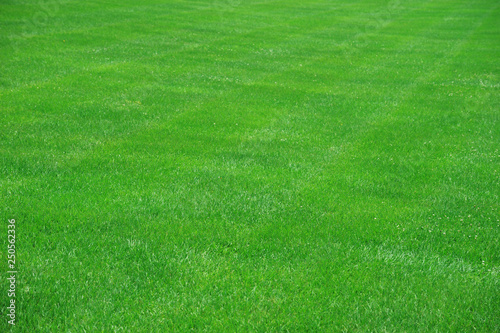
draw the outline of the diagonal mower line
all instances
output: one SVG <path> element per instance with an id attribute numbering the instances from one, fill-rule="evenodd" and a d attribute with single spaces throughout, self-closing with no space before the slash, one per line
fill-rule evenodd
<path id="1" fill-rule="evenodd" d="M 430 249 L 425 249 L 425 255 L 423 251 L 415 252 L 408 252 L 408 249 L 399 246 L 391 246 L 387 244 L 381 244 L 377 245 L 365 245 L 364 250 L 371 253 L 376 252 L 377 259 L 389 262 L 394 261 L 403 263 L 401 258 L 397 258 L 396 254 L 406 253 L 404 256 L 410 259 L 409 265 L 420 265 L 421 258 L 431 258 L 430 260 L 438 263 L 442 270 L 447 270 L 448 266 L 458 266 L 466 268 L 470 270 L 484 268 L 481 264 L 453 255 L 442 255 L 434 252 Z M 298 196 L 310 197 L 311 193 L 310 188 L 321 189 L 331 189 L 334 184 L 329 181 L 331 177 L 328 175 L 337 170 L 338 161 L 348 161 L 347 156 L 357 149 L 357 144 L 362 141 L 364 137 L 375 131 L 380 129 L 368 126 L 360 126 L 360 130 L 359 135 L 353 135 L 350 140 L 346 140 L 347 143 L 341 152 L 333 154 L 329 152 L 325 154 L 328 161 L 326 166 L 316 170 L 314 177 L 300 188 Z M 500 5 L 496 5 L 490 11 L 485 13 L 447 52 L 448 56 L 443 58 L 430 70 L 425 74 L 418 77 L 409 85 L 410 89 L 406 90 L 400 96 L 398 105 L 404 104 L 408 97 L 421 86 L 439 76 L 438 74 L 447 68 L 454 59 L 464 52 L 463 48 L 467 44 L 471 37 L 480 27 L 483 23 Z M 399 108 L 394 107 L 394 112 L 373 113 L 364 123 L 365 124 L 372 122 L 384 122 L 388 117 L 405 112 Z M 325 214 L 322 210 L 311 216 L 311 221 L 320 221 L 325 218 Z M 434 29 L 428 29 L 430 36 Z M 494 270 L 498 270 L 498 266 L 493 266 Z"/>
<path id="2" fill-rule="evenodd" d="M 365 136 L 378 129 L 366 125 L 377 122 L 382 122 L 389 117 L 393 116 L 394 112 L 379 108 L 365 117 L 358 127 L 358 131 L 353 131 L 352 135 L 344 140 L 345 143 L 340 151 L 336 150 L 329 150 L 325 152 L 319 160 L 324 161 L 328 161 L 326 166 L 319 169 L 315 169 L 308 179 L 312 182 L 319 182 L 324 184 L 323 180 L 328 178 L 325 174 L 328 166 L 339 160 L 344 156 L 356 149 L 357 142 L 362 140 Z M 484 15 L 482 19 L 465 34 L 451 49 L 447 49 L 448 56 L 441 59 L 441 62 L 436 62 L 431 70 L 427 70 L 425 74 L 421 75 L 402 89 L 403 93 L 399 94 L 398 103 L 400 105 L 423 84 L 430 81 L 442 71 L 460 51 L 468 39 L 481 24 L 487 16 L 491 15 L 492 10 Z M 442 24 L 442 20 L 438 19 L 439 21 L 434 25 L 426 29 L 426 35 L 432 35 L 433 31 Z M 449 17 L 452 17 L 461 11 L 457 9 L 454 14 L 450 14 Z M 314 62 L 319 60 L 325 57 L 317 57 Z M 425 40 L 420 38 L 421 42 L 418 44 L 422 44 Z M 259 86 L 268 86 L 266 85 L 259 84 Z M 395 106 L 394 110 L 398 110 Z"/>
<path id="3" fill-rule="evenodd" d="M 345 167 L 345 163 L 349 163 L 348 156 L 356 150 L 358 145 L 363 139 L 371 133 L 380 129 L 368 126 L 361 126 L 357 135 L 353 135 L 346 143 L 339 152 L 325 152 L 323 160 L 328 160 L 325 165 L 316 169 L 314 174 L 307 183 L 308 184 L 301 188 L 301 195 L 306 197 L 310 195 L 310 188 L 331 189 L 335 184 L 331 182 L 331 178 L 330 174 L 336 172 L 339 168 L 339 164 Z M 448 56 L 436 64 L 433 70 L 427 72 L 428 74 L 419 76 L 411 85 L 411 89 L 409 89 L 400 95 L 400 106 L 419 87 L 434 78 L 438 73 L 446 68 L 454 58 L 458 56 L 469 39 L 485 20 L 499 6 L 495 6 L 478 21 L 448 52 Z M 376 122 L 380 123 L 397 113 L 404 112 L 394 107 L 394 112 L 384 112 L 371 114 L 364 123 Z M 321 220 L 325 214 L 319 211 L 313 219 L 317 221 Z"/>
<path id="4" fill-rule="evenodd" d="M 499 5 L 484 14 L 482 18 L 472 27 L 468 31 L 453 47 L 447 50 L 448 56 L 435 63 L 435 65 L 432 70 L 428 70 L 425 74 L 421 75 L 408 85 L 399 96 L 399 101 L 397 104 L 401 105 L 419 87 L 436 77 L 459 53 L 470 37 L 480 27 L 483 22 L 495 9 Z M 359 130 L 356 135 L 349 142 L 348 147 L 344 147 L 342 154 L 347 154 L 355 148 L 355 143 L 367 135 L 372 131 L 376 131 L 379 129 L 369 126 L 360 126 Z M 369 117 L 365 118 L 364 124 L 378 122 L 382 122 L 387 118 L 394 115 L 396 113 L 389 110 L 379 110 L 385 112 L 372 112 Z M 400 108 L 394 106 L 392 111 L 396 111 L 402 112 Z M 434 30 L 434 27 L 428 29 L 430 36 Z M 456 13 L 461 12 L 457 8 Z M 449 15 L 449 17 L 453 17 L 455 15 Z"/>

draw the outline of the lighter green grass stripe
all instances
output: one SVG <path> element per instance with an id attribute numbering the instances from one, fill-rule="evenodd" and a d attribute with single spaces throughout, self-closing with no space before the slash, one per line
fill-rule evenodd
<path id="1" fill-rule="evenodd" d="M 266 31 L 275 27 L 279 27 L 283 25 L 282 23 L 274 23 L 276 24 L 254 28 L 231 35 L 213 39 L 203 44 L 185 46 L 185 45 L 175 49 L 171 49 L 162 55 L 164 56 L 171 56 L 175 54 L 181 54 L 187 52 L 191 52 L 206 46 L 221 42 L 228 42 L 233 40 L 237 41 L 243 36 L 251 35 L 259 32 L 260 31 Z M 0 98 L 3 94 L 8 97 L 12 93 L 20 92 L 23 89 L 29 89 L 35 86 L 44 87 L 48 84 L 57 83 L 65 78 L 77 73 L 78 69 L 75 70 L 64 75 L 59 75 L 56 77 L 46 78 L 40 81 L 32 81 L 23 85 L 22 84 L 15 88 L 11 88 L 8 90 L 0 89 Z M 112 64 L 91 66 L 84 68 L 88 71 L 92 71 L 97 70 L 103 66 L 108 66 L 105 68 L 111 68 L 125 64 L 132 64 L 134 61 L 124 61 Z M 289 26 L 292 22 L 307 21 L 311 18 L 309 17 L 301 17 L 286 21 Z M 115 47 L 119 48 L 122 42 L 120 42 L 108 47 L 109 48 Z M 124 21 L 114 24 L 118 26 L 129 23 L 128 21 Z M 61 32 L 59 33 L 54 33 L 53 36 L 66 34 L 66 32 Z M 161 15 L 156 18 L 166 18 L 171 15 Z M 77 32 L 86 32 L 91 31 L 88 29 L 82 29 Z M 338 10 L 338 6 L 328 11 L 330 12 Z M 319 12 L 315 15 L 324 15 L 324 12 Z M 137 22 L 142 22 L 144 19 L 137 19 Z M 340 7 L 346 7 L 350 5 L 345 4 Z M 279 0 L 279 2 L 285 1 L 287 0 Z M 135 39 L 127 39 L 130 40 L 137 40 Z M 100 27 L 96 28 L 97 31 Z M 290 37 L 291 40 L 294 37 Z"/>
<path id="2" fill-rule="evenodd" d="M 81 161 L 86 159 L 91 155 L 95 154 L 95 150 L 99 147 L 110 146 L 115 146 L 127 140 L 136 133 L 155 131 L 160 131 L 169 128 L 170 124 L 167 123 L 163 124 L 156 124 L 148 122 L 145 125 L 136 127 L 135 129 L 124 134 L 119 137 L 115 137 L 106 141 L 107 140 L 101 140 L 99 145 L 95 145 L 90 148 L 87 153 L 83 154 L 81 150 L 74 151 L 65 158 L 60 164 L 63 166 L 67 163 L 71 165 L 75 166 L 75 159 Z M 197 110 L 193 110 L 188 108 L 184 111 L 170 116 L 169 118 L 172 122 L 185 115 L 197 112 Z M 284 40 L 281 44 L 285 44 L 292 39 L 301 39 L 299 38 L 312 32 L 308 30 L 309 31 L 304 31 Z M 324 57 L 312 57 L 304 64 L 314 63 L 323 58 Z M 266 77 L 271 77 L 276 74 L 270 72 L 259 76 L 261 80 Z M 215 102 L 220 98 L 216 96 L 206 100 L 206 103 Z M 119 64 L 107 65 L 103 65 L 107 68 L 114 68 L 124 64 L 120 63 Z M 325 29 L 320 26 L 312 30 L 315 31 Z M 238 39 L 238 37 L 231 36 L 226 40 Z M 298 19 L 294 19 L 293 21 L 301 21 L 302 18 Z M 257 58 L 257 55 L 252 55 L 252 58 Z M 213 43 L 218 42 L 218 40 L 210 42 Z M 195 47 L 190 49 L 191 50 L 199 47 Z M 337 8 L 330 10 L 333 11 L 337 9 Z M 325 13 L 317 13 L 319 15 Z M 253 31 L 249 33 L 255 33 Z"/>

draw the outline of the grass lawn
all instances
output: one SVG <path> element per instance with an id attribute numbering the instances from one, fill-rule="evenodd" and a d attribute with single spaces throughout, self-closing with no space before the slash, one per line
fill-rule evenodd
<path id="1" fill-rule="evenodd" d="M 95 1 L 58 0 L 42 1 L 1 0 L 0 9 L 0 268 L 2 277 L 0 331 L 25 332 L 443 332 L 500 332 L 500 3 L 496 0 L 117 0 Z M 16 271 L 16 326 L 8 324 L 8 220 L 15 219 Z"/>

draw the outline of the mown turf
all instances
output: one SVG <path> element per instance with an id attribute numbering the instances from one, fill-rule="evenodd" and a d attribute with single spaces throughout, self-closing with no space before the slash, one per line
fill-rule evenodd
<path id="1" fill-rule="evenodd" d="M 7 220 L 16 219 L 18 283 L 17 288 L 17 324 L 13 330 L 6 321 L 7 292 L 1 292 L 0 330 L 22 332 L 167 332 L 204 331 L 208 332 L 471 331 L 494 332 L 500 330 L 500 204 L 500 140 L 499 109 L 500 8 L 497 0 L 355 0 L 318 0 L 78 1 L 74 0 L 32 1 L 3 0 L 0 4 L 0 245 L 2 277 L 7 273 Z"/>

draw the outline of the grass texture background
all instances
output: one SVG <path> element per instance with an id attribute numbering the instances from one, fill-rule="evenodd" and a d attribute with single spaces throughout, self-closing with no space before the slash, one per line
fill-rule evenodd
<path id="1" fill-rule="evenodd" d="M 500 204 L 500 143 L 499 108 L 500 8 L 497 0 L 353 0 L 249 0 L 245 1 L 187 0 L 28 1 L 2 0 L 0 6 L 0 245 L 2 277 L 7 270 L 7 220 L 15 218 L 18 277 L 16 327 L 7 324 L 6 309 L 9 299 L 2 287 L 0 331 L 27 332 L 335 332 L 500 331 Z"/>

